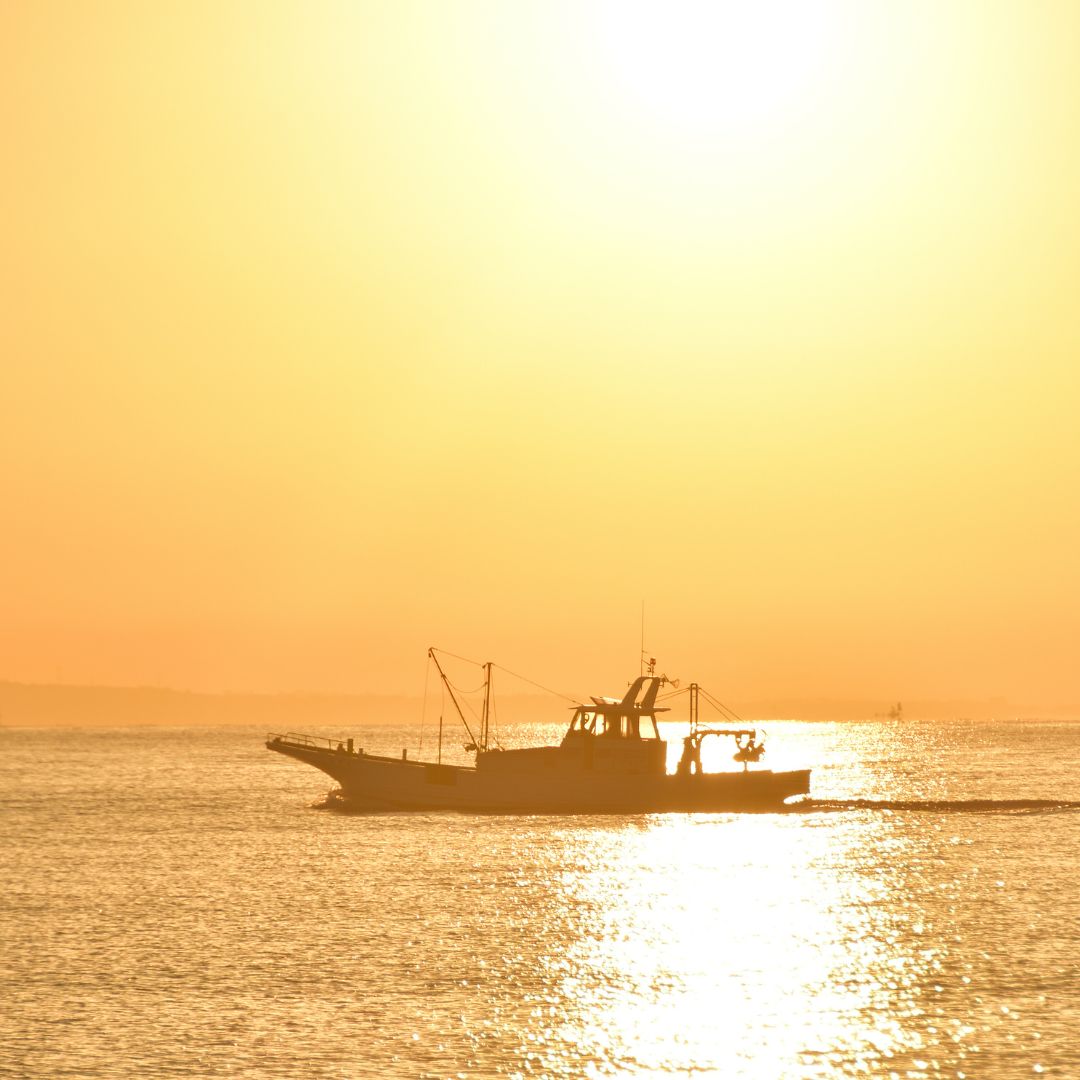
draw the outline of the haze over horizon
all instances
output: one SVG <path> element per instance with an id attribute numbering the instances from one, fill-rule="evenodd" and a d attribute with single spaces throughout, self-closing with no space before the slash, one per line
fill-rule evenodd
<path id="1" fill-rule="evenodd" d="M 711 685 L 724 699 L 990 699 L 1052 704 L 1080 701 L 1080 503 L 1080 305 L 1080 7 L 1069 3 L 876 7 L 835 0 L 797 4 L 454 3 L 150 6 L 120 1 L 81 8 L 45 2 L 0 11 L 0 116 L 6 152 L 0 187 L 7 213 L 0 348 L 0 681 L 170 685 L 193 690 L 420 693 L 428 644 L 509 667 L 557 688 L 601 693 L 636 674 L 643 599 L 647 647 L 669 674 Z"/>

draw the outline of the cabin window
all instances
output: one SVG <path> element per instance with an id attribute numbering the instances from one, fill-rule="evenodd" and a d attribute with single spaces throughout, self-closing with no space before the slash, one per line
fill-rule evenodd
<path id="1" fill-rule="evenodd" d="M 640 727 L 639 734 L 642 739 L 658 739 L 659 736 L 654 717 L 650 715 L 643 715 L 640 719 Z"/>
<path id="2" fill-rule="evenodd" d="M 620 733 L 623 737 L 633 739 L 650 739 L 659 737 L 653 716 L 644 714 L 622 714 L 618 719 Z"/>
<path id="3" fill-rule="evenodd" d="M 575 714 L 570 730 L 576 732 L 592 732 L 595 725 L 596 715 L 593 711 L 580 710 Z"/>
<path id="4" fill-rule="evenodd" d="M 583 709 L 577 711 L 571 724 L 570 731 L 630 739 L 660 739 L 654 717 L 637 713 L 621 714 L 611 714 Z"/>

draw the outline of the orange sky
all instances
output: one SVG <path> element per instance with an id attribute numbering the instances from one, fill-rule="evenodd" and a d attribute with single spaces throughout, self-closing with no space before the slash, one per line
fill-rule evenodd
<path id="1" fill-rule="evenodd" d="M 1080 702 L 1080 507 L 1080 7 L 1071 3 L 856 4 L 396 3 L 6 4 L 0 13 L 3 239 L 0 261 L 0 680 L 166 684 L 201 689 L 421 690 L 425 647 L 432 642 L 578 690 L 609 691 L 636 673 L 640 603 L 648 605 L 648 644 L 671 674 L 697 678 L 728 698 L 995 696 L 1045 703 Z"/>

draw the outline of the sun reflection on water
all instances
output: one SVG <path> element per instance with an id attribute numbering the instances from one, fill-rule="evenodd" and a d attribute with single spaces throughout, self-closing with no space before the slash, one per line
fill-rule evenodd
<path id="1" fill-rule="evenodd" d="M 845 847 L 836 845 L 836 831 L 768 815 L 645 819 L 638 828 L 604 835 L 602 856 L 593 833 L 582 845 L 593 849 L 585 864 L 561 875 L 561 902 L 582 913 L 582 933 L 567 945 L 560 997 L 579 1006 L 565 1019 L 559 1041 L 590 1050 L 592 1059 L 616 1068 L 660 1075 L 704 1070 L 723 1075 L 817 1075 L 819 1070 L 859 1069 L 901 1059 L 918 1049 L 921 1041 L 905 1029 L 904 1018 L 918 1011 L 917 995 L 934 968 L 934 957 L 904 951 L 892 909 L 881 902 L 893 884 L 869 866 L 879 867 L 879 846 L 889 843 L 887 822 L 871 836 L 864 827 L 849 831 Z M 869 871 L 836 876 L 837 863 Z M 872 860 L 864 859 L 861 849 L 869 842 L 875 849 Z"/>

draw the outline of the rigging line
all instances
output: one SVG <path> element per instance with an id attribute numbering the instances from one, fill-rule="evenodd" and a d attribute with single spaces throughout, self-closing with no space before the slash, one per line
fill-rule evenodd
<path id="1" fill-rule="evenodd" d="M 485 683 L 481 683 L 478 687 L 471 690 L 466 690 L 452 683 L 448 678 L 447 680 L 453 688 L 455 690 L 459 693 L 464 695 L 475 694 L 484 688 Z"/>
<path id="2" fill-rule="evenodd" d="M 735 711 L 722 703 L 717 701 L 711 703 L 723 714 L 738 721 L 740 724 L 745 723 L 744 719 Z"/>
<path id="3" fill-rule="evenodd" d="M 705 697 L 706 701 L 723 714 L 733 718 L 741 724 L 745 724 L 747 722 L 732 709 L 722 703 L 707 691 L 701 688 L 701 694 Z"/>
<path id="4" fill-rule="evenodd" d="M 658 696 L 656 700 L 660 701 L 672 699 L 689 692 L 691 686 L 687 686 L 680 689 L 672 690 Z"/>
<path id="5" fill-rule="evenodd" d="M 726 706 L 707 690 L 703 686 L 699 686 L 699 698 L 707 703 L 715 710 L 725 714 L 729 712 Z"/>
<path id="6" fill-rule="evenodd" d="M 440 703 L 437 763 L 441 764 L 441 760 L 443 737 L 443 731 L 445 710 L 447 689 L 444 683 L 440 682 L 441 698 Z"/>
<path id="7" fill-rule="evenodd" d="M 710 698 L 705 698 L 707 704 L 708 704 L 723 717 L 728 720 L 743 724 L 745 723 L 742 717 L 733 710 Z"/>
<path id="8" fill-rule="evenodd" d="M 423 750 L 423 741 L 429 683 L 431 667 L 430 657 L 426 657 L 425 668 L 425 674 L 424 693 L 422 707 L 420 730 L 418 753 Z"/>
<path id="9" fill-rule="evenodd" d="M 437 647 L 432 647 L 433 650 L 444 655 L 481 668 L 485 665 L 481 663 Z"/>
<path id="10" fill-rule="evenodd" d="M 470 738 L 470 742 L 474 747 L 476 744 L 476 739 L 471 730 L 461 708 L 456 695 L 450 689 L 450 697 L 461 720 Z M 435 654 L 435 650 L 432 646 L 429 650 L 429 655 L 439 673 L 441 682 L 444 688 L 449 688 L 449 682 Z"/>
<path id="11" fill-rule="evenodd" d="M 481 723 L 481 717 L 478 715 L 475 707 L 468 699 L 459 688 L 453 686 L 453 684 L 449 684 L 452 689 L 457 689 L 459 694 L 462 694 L 461 702 L 470 713 L 475 721 L 479 724 Z"/>
<path id="12" fill-rule="evenodd" d="M 559 697 L 576 705 L 580 703 L 582 699 L 579 697 L 574 697 L 549 688 L 498 664 L 493 664 L 493 666 L 506 673 L 545 692 L 557 697 Z"/>
<path id="13" fill-rule="evenodd" d="M 502 750 L 502 746 L 498 734 L 497 708 L 495 695 L 492 695 L 490 705 L 491 728 L 493 729 L 492 738 L 496 747 Z"/>

